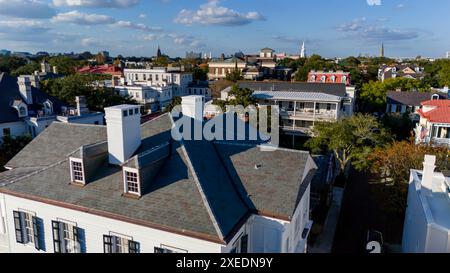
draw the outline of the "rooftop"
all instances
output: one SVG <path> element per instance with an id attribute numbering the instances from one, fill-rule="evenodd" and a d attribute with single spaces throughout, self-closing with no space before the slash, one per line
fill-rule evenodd
<path id="1" fill-rule="evenodd" d="M 190 141 L 174 142 L 171 137 L 172 118 L 168 113 L 141 125 L 142 144 L 136 153 L 138 160 L 147 160 L 146 156 L 148 151 L 157 149 L 163 143 L 171 142 L 170 153 L 153 179 L 145 182 L 152 186 L 138 199 L 123 197 L 122 168 L 110 165 L 106 161 L 97 169 L 87 185 L 83 187 L 71 185 L 68 156 L 78 151 L 82 146 L 105 143 L 107 136 L 105 126 L 95 126 L 59 123 L 54 123 L 7 164 L 12 170 L 0 174 L 0 192 L 41 202 L 59 205 L 93 214 L 219 243 L 227 242 L 239 226 L 250 214 L 255 213 L 289 221 L 300 199 L 314 176 L 315 170 L 315 163 L 309 163 L 310 158 L 308 153 L 281 149 L 274 152 L 262 152 L 256 142 L 218 141 Z"/>
<path id="2" fill-rule="evenodd" d="M 439 95 L 440 100 L 441 99 L 445 99 L 448 97 L 444 94 L 440 93 L 422 92 L 417 92 L 415 91 L 405 92 L 389 91 L 387 94 L 387 103 L 390 104 L 400 104 L 414 106 L 420 106 L 422 102 L 427 101 L 431 99 L 434 94 Z"/>
<path id="3" fill-rule="evenodd" d="M 244 88 L 248 88 L 254 91 L 279 91 L 295 93 L 321 93 L 334 96 L 342 97 L 346 97 L 346 88 L 345 84 L 331 83 L 306 83 L 274 81 L 263 82 L 247 81 L 238 82 L 239 87 Z"/>

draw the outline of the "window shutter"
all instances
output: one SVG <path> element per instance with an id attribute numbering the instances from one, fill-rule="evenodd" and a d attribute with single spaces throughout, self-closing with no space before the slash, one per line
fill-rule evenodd
<path id="1" fill-rule="evenodd" d="M 74 226 L 73 227 L 73 233 L 76 246 L 76 253 L 81 253 L 81 246 L 80 229 L 78 227 Z"/>
<path id="2" fill-rule="evenodd" d="M 103 236 L 104 248 L 104 253 L 113 253 L 112 242 L 112 236 L 105 235 Z"/>
<path id="3" fill-rule="evenodd" d="M 57 221 L 52 221 L 53 238 L 54 246 L 54 252 L 57 253 L 64 253 L 65 251 L 65 249 L 63 247 L 61 237 L 61 223 Z"/>
<path id="4" fill-rule="evenodd" d="M 14 220 L 15 228 L 16 239 L 17 243 L 24 244 L 26 243 L 25 236 L 24 237 L 23 213 L 16 211 L 13 212 L 14 216 Z"/>
<path id="5" fill-rule="evenodd" d="M 129 241 L 129 253 L 139 253 L 139 243 L 134 241 Z"/>
<path id="6" fill-rule="evenodd" d="M 35 247 L 37 250 L 41 250 L 40 239 L 41 235 L 40 237 L 41 232 L 40 227 L 38 220 L 38 218 L 33 216 L 32 218 L 33 228 L 34 241 Z"/>
<path id="7" fill-rule="evenodd" d="M 248 253 L 248 235 L 244 235 L 243 237 L 242 235 L 241 242 L 241 252 L 239 253 Z"/>
<path id="8" fill-rule="evenodd" d="M 163 253 L 165 252 L 163 248 L 161 248 L 155 247 L 154 249 L 154 253 L 160 253 L 158 254 Z"/>

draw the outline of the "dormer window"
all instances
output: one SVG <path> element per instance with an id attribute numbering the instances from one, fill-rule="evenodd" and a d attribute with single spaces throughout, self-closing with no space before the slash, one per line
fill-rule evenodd
<path id="1" fill-rule="evenodd" d="M 125 193 L 130 194 L 141 196 L 140 189 L 139 176 L 137 172 L 135 171 L 125 170 L 124 173 L 124 183 Z"/>
<path id="2" fill-rule="evenodd" d="M 72 182 L 78 183 L 85 184 L 85 178 L 84 173 L 83 162 L 80 160 L 75 159 L 71 159 L 70 161 L 71 173 L 71 178 Z"/>
<path id="3" fill-rule="evenodd" d="M 24 107 L 20 107 L 19 110 L 19 115 L 20 117 L 24 117 L 27 116 L 27 109 Z"/>

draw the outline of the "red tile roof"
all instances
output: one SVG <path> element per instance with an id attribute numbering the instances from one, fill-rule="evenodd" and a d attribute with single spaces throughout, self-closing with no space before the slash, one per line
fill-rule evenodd
<path id="1" fill-rule="evenodd" d="M 436 108 L 432 110 L 427 112 L 423 112 L 423 110 L 419 110 L 419 113 L 421 117 L 426 118 L 429 122 L 440 123 L 450 123 L 450 100 L 434 100 L 430 101 L 427 101 L 422 103 L 423 106 L 435 106 Z"/>
<path id="2" fill-rule="evenodd" d="M 103 66 L 98 66 L 94 67 L 86 66 L 81 68 L 77 70 L 78 73 L 82 73 L 99 74 L 120 75 L 122 75 L 123 74 L 121 69 L 118 67 L 110 65 L 105 65 Z"/>

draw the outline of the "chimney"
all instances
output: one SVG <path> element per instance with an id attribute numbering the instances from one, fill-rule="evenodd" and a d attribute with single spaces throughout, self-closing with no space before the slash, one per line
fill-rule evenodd
<path id="1" fill-rule="evenodd" d="M 58 74 L 58 70 L 57 66 L 53 66 L 53 74 Z"/>
<path id="2" fill-rule="evenodd" d="M 135 105 L 120 105 L 107 108 L 105 108 L 105 117 L 107 125 L 108 146 L 109 158 L 109 163 L 115 165 L 120 165 L 122 164 L 132 157 L 141 144 L 141 128 L 140 124 L 141 116 L 139 106 Z"/>
<path id="3" fill-rule="evenodd" d="M 18 79 L 19 90 L 22 97 L 27 104 L 33 104 L 32 92 L 31 87 L 31 82 L 29 77 L 27 76 L 20 76 Z"/>
<path id="4" fill-rule="evenodd" d="M 82 116 L 83 115 L 89 113 L 89 110 L 86 105 L 86 100 L 84 96 L 76 96 L 75 98 L 77 109 L 78 116 Z"/>
<path id="5" fill-rule="evenodd" d="M 199 121 L 203 121 L 204 105 L 204 96 L 193 95 L 191 96 L 186 96 L 182 97 L 182 112 L 184 116 L 186 116 L 190 117 L 195 120 Z"/>
<path id="6" fill-rule="evenodd" d="M 422 187 L 427 189 L 431 192 L 432 192 L 433 184 L 434 171 L 436 167 L 435 165 L 436 161 L 436 156 L 430 155 L 425 155 L 425 159 L 423 165 L 422 184 L 421 182 Z"/>

